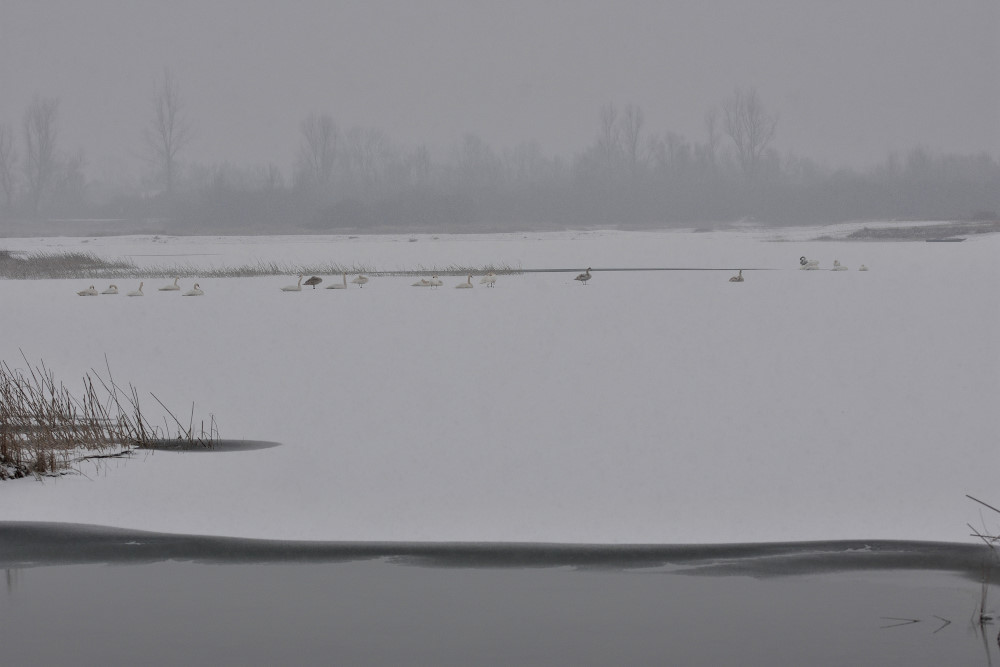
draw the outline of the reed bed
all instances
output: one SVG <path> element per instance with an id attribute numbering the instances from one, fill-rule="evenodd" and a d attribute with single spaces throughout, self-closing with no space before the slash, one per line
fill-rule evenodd
<path id="1" fill-rule="evenodd" d="M 88 252 L 77 252 L 57 253 L 40 251 L 36 252 L 19 252 L 0 249 L 0 277 L 10 279 L 31 279 L 48 278 L 52 279 L 73 278 L 128 278 L 140 270 L 131 260 L 125 259 L 108 260 Z"/>
<path id="2" fill-rule="evenodd" d="M 514 266 L 504 263 L 492 263 L 484 265 L 455 264 L 439 266 L 419 265 L 415 268 L 387 269 L 365 264 L 343 264 L 335 262 L 308 264 L 260 261 L 231 266 L 206 268 L 187 264 L 159 265 L 140 267 L 129 259 L 108 260 L 87 252 L 52 253 L 48 252 L 24 253 L 0 249 L 0 279 L 93 279 L 97 280 L 178 278 L 193 279 L 260 277 L 294 275 L 340 276 L 343 272 L 352 275 L 363 274 L 374 277 L 404 277 L 438 275 L 461 276 L 491 272 L 501 275 L 514 275 L 523 273 L 520 265 Z"/>
<path id="3" fill-rule="evenodd" d="M 162 427 L 149 422 L 141 407 L 139 394 L 134 386 L 121 387 L 116 384 L 108 367 L 106 379 L 94 370 L 84 375 L 82 394 L 74 394 L 41 362 L 24 370 L 12 368 L 6 361 L 0 361 L 0 480 L 30 476 L 40 477 L 63 474 L 81 460 L 126 455 L 137 449 L 156 448 L 169 438 L 172 443 L 179 441 L 189 447 L 211 447 L 219 435 L 213 418 L 196 433 L 192 416 L 187 428 L 152 393 L 151 396 L 167 411 Z"/>

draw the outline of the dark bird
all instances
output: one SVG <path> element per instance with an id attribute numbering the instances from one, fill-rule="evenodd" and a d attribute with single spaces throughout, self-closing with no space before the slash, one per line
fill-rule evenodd
<path id="1" fill-rule="evenodd" d="M 322 278 L 317 276 L 312 276 L 303 282 L 308 286 L 312 286 L 314 290 L 316 285 L 322 283 Z"/>

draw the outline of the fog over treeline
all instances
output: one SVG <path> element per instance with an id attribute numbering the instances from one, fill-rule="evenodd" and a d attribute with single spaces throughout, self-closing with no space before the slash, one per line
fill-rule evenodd
<path id="1" fill-rule="evenodd" d="M 729 96 L 707 104 L 700 136 L 685 136 L 649 122 L 640 106 L 621 100 L 579 112 L 593 117 L 593 140 L 568 155 L 547 155 L 534 140 L 499 149 L 472 132 L 456 136 L 451 150 L 434 154 L 424 145 L 403 144 L 378 127 L 343 126 L 334 115 L 322 109 L 288 121 L 300 128 L 294 168 L 285 171 L 274 164 L 239 164 L 223 158 L 210 164 L 186 160 L 186 151 L 199 140 L 198 119 L 187 112 L 181 81 L 164 69 L 154 87 L 143 136 L 134 137 L 135 154 L 143 158 L 144 169 L 126 182 L 87 177 L 87 155 L 60 142 L 61 107 L 59 97 L 36 96 L 18 120 L 0 119 L 0 220 L 19 229 L 43 231 L 55 221 L 101 220 L 105 231 L 196 233 L 427 231 L 493 231 L 602 226 L 634 228 L 704 225 L 745 220 L 778 225 L 827 223 L 851 220 L 995 220 L 1000 210 L 1000 163 L 990 154 L 949 154 L 915 146 L 867 168 L 833 168 L 803 155 L 778 152 L 773 143 L 781 131 L 781 114 L 753 88 L 736 88 Z"/>

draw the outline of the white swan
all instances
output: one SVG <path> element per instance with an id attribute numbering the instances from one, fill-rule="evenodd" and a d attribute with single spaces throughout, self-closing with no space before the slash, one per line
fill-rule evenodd
<path id="1" fill-rule="evenodd" d="M 742 275 L 742 269 L 740 269 L 738 275 L 729 278 L 729 282 L 744 282 L 744 279 Z"/>
<path id="2" fill-rule="evenodd" d="M 867 266 L 863 264 L 859 267 L 858 271 L 867 271 L 869 270 Z"/>
<path id="3" fill-rule="evenodd" d="M 584 286 L 591 278 L 591 269 L 589 266 L 586 271 L 580 274 L 573 279 L 580 281 Z"/>
<path id="4" fill-rule="evenodd" d="M 806 270 L 817 270 L 819 267 L 819 260 L 808 260 L 805 256 L 801 256 L 799 262 L 800 260 L 800 268 Z"/>
<path id="5" fill-rule="evenodd" d="M 144 296 L 142 289 L 144 283 L 141 281 L 139 286 L 136 290 L 128 292 L 127 296 L 132 297 L 139 297 Z"/>
<path id="6" fill-rule="evenodd" d="M 491 271 L 484 276 L 480 279 L 480 284 L 484 284 L 490 287 L 494 287 L 496 279 L 496 274 Z"/>
<path id="7" fill-rule="evenodd" d="M 111 284 L 107 289 L 101 292 L 101 294 L 105 294 L 116 295 L 119 293 L 117 285 Z"/>
<path id="8" fill-rule="evenodd" d="M 174 277 L 174 283 L 169 285 L 165 285 L 165 286 L 158 288 L 158 291 L 179 291 L 180 289 L 179 284 L 178 286 L 179 277 Z"/>
<path id="9" fill-rule="evenodd" d="M 322 278 L 317 276 L 312 276 L 303 283 L 308 286 L 312 286 L 314 290 L 316 285 L 322 282 Z"/>
<path id="10" fill-rule="evenodd" d="M 416 282 L 412 283 L 412 286 L 419 287 L 428 287 L 432 286 L 432 283 L 429 279 L 422 278 Z"/>
<path id="11" fill-rule="evenodd" d="M 370 280 L 365 276 L 360 274 L 355 278 L 351 282 L 358 285 L 360 288 Z"/>
<path id="12" fill-rule="evenodd" d="M 472 281 L 472 276 L 470 273 L 468 276 L 467 282 L 456 285 L 456 288 L 473 288 Z"/>
<path id="13" fill-rule="evenodd" d="M 289 292 L 296 291 L 301 291 L 301 286 L 303 278 L 303 275 L 298 275 L 298 285 L 293 285 L 285 286 L 280 289 L 283 291 Z"/>
<path id="14" fill-rule="evenodd" d="M 192 289 L 188 291 L 183 293 L 183 296 L 200 296 L 204 294 L 203 290 L 201 290 L 199 284 L 195 283 Z"/>
<path id="15" fill-rule="evenodd" d="M 342 284 L 336 283 L 327 286 L 326 289 L 346 289 L 347 287 L 346 272 L 342 274 L 343 280 Z"/>
<path id="16" fill-rule="evenodd" d="M 97 296 L 98 293 L 94 285 L 92 285 L 88 288 L 77 292 L 78 296 Z"/>
<path id="17" fill-rule="evenodd" d="M 431 287 L 439 287 L 443 285 L 443 281 L 439 278 L 437 274 L 434 274 L 428 282 Z"/>
<path id="18" fill-rule="evenodd" d="M 847 267 L 840 264 L 839 260 L 834 260 L 834 265 L 832 269 L 834 271 L 845 271 L 849 269 Z"/>

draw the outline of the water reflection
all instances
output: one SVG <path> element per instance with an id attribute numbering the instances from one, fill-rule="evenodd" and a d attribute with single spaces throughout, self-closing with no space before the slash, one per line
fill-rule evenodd
<path id="1" fill-rule="evenodd" d="M 977 588 L 957 575 L 922 571 L 855 572 L 760 579 L 738 576 L 699 577 L 661 571 L 425 567 L 372 560 L 332 563 L 209 564 L 168 562 L 134 565 L 77 565 L 7 569 L 8 593 L 0 605 L 0 627 L 4 628 L 4 661 L 8 664 L 279 664 L 320 662 L 342 664 L 604 664 L 806 664 L 819 666 L 853 664 L 992 664 L 999 653 L 990 628 L 970 636 L 966 620 L 978 601 Z M 882 631 L 880 617 L 917 618 L 920 622 Z M 935 617 L 957 620 L 943 629 Z"/>
<path id="2" fill-rule="evenodd" d="M 6 588 L 8 595 L 13 593 L 17 584 L 21 574 L 20 569 L 16 568 L 7 568 L 5 570 Z"/>

